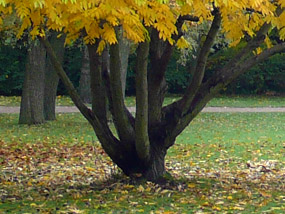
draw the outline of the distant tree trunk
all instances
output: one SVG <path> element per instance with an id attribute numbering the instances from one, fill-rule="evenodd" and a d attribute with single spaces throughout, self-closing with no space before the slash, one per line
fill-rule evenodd
<path id="1" fill-rule="evenodd" d="M 79 86 L 79 94 L 84 103 L 91 103 L 91 97 L 90 78 L 90 60 L 87 46 L 85 46 L 83 50 L 82 59 L 81 73 L 80 77 Z"/>
<path id="2" fill-rule="evenodd" d="M 45 79 L 44 100 L 44 112 L 45 120 L 55 120 L 56 118 L 55 110 L 56 102 L 57 89 L 59 81 L 59 78 L 57 74 L 51 61 L 49 56 L 47 56 L 45 75 Z M 62 63 L 64 58 L 64 46 L 65 36 L 60 36 L 62 37 L 58 38 L 58 33 L 54 32 L 53 31 L 49 40 L 51 44 L 57 55 L 59 61 Z"/>
<path id="3" fill-rule="evenodd" d="M 122 88 L 123 96 L 125 99 L 126 82 L 127 74 L 128 62 L 130 51 L 130 43 L 127 39 L 123 38 L 122 33 L 121 34 L 119 37 L 119 44 L 120 52 L 121 70 L 121 74 Z"/>
<path id="4" fill-rule="evenodd" d="M 46 52 L 44 46 L 40 43 L 35 43 L 31 47 L 31 48 L 28 52 L 28 57 L 26 67 L 24 84 L 23 86 L 20 112 L 19 123 L 22 124 L 40 124 L 45 121 L 44 114 L 44 104 L 43 100 L 44 94 L 44 85 L 46 56 Z"/>

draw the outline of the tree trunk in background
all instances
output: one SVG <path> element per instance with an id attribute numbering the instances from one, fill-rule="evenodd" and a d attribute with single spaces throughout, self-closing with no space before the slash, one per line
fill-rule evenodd
<path id="1" fill-rule="evenodd" d="M 90 78 L 90 64 L 89 62 L 90 60 L 87 46 L 84 46 L 84 48 L 82 56 L 82 62 L 80 79 L 79 84 L 79 94 L 84 103 L 91 103 L 91 97 Z"/>
<path id="2" fill-rule="evenodd" d="M 44 101 L 43 103 L 44 95 L 44 83 L 45 73 L 46 57 L 46 53 L 45 49 L 43 45 L 39 43 L 38 44 L 34 43 L 31 48 L 28 52 L 28 56 L 25 74 L 25 78 L 23 88 L 21 103 L 19 122 L 21 124 L 40 124 L 45 121 L 44 114 Z"/>
<path id="3" fill-rule="evenodd" d="M 121 31 L 121 35 L 120 35 L 118 40 L 119 40 L 120 53 L 121 69 L 121 77 L 122 85 L 123 97 L 125 98 L 126 85 L 127 71 L 128 66 L 128 62 L 130 51 L 130 43 L 127 39 L 123 38 L 122 33 Z"/>
<path id="4" fill-rule="evenodd" d="M 59 78 L 55 70 L 53 65 L 50 60 L 50 56 L 47 56 L 46 62 L 45 79 L 44 100 L 44 112 L 45 120 L 55 120 L 56 118 L 55 110 L 56 102 L 57 89 L 59 81 Z M 49 40 L 51 44 L 57 55 L 59 61 L 62 63 L 64 58 L 64 46 L 65 36 L 61 36 L 60 38 L 56 37 L 59 35 L 55 32 L 52 32 L 52 34 Z"/>

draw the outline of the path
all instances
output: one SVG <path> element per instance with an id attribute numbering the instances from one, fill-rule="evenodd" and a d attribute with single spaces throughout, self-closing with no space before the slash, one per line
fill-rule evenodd
<path id="1" fill-rule="evenodd" d="M 284 112 L 285 114 L 285 107 L 262 107 L 248 108 L 228 107 L 205 107 L 202 112 L 219 112 L 223 113 L 228 112 L 244 113 L 249 112 Z M 56 112 L 59 113 L 70 113 L 79 112 L 76 106 L 57 106 L 56 108 Z M 19 113 L 20 109 L 20 107 L 14 107 L 0 106 L 0 113 Z M 129 107 L 129 109 L 131 112 L 135 112 L 135 107 Z"/>

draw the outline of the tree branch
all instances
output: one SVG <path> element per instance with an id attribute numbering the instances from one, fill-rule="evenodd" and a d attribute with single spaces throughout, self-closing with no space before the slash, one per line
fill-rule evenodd
<path id="1" fill-rule="evenodd" d="M 215 16 L 205 41 L 200 51 L 198 56 L 196 65 L 194 69 L 194 74 L 192 78 L 192 80 L 185 93 L 181 101 L 181 109 L 182 115 L 188 109 L 192 101 L 202 82 L 204 76 L 206 64 L 210 50 L 214 43 L 215 38 L 218 33 L 221 23 L 222 18 L 220 13 L 218 11 Z"/>
<path id="2" fill-rule="evenodd" d="M 45 46 L 47 52 L 50 57 L 50 59 L 54 66 L 57 73 L 61 79 L 67 90 L 72 100 L 79 110 L 85 117 L 86 119 L 92 123 L 95 117 L 94 113 L 84 104 L 79 95 L 74 87 L 72 83 L 66 74 L 57 58 L 57 57 L 51 45 L 47 39 L 40 37 L 42 38 L 39 38 L 41 43 Z"/>
<path id="3" fill-rule="evenodd" d="M 127 114 L 126 113 L 126 108 L 124 102 L 122 89 L 121 76 L 121 69 L 119 53 L 119 44 L 114 44 L 110 46 L 110 89 L 112 100 L 112 106 L 114 123 L 118 132 L 119 138 L 128 145 L 131 142 L 135 140 L 135 133 Z"/>
<path id="4" fill-rule="evenodd" d="M 224 72 L 218 76 L 214 76 L 212 80 L 207 82 L 201 86 L 189 108 L 182 121 L 174 128 L 173 134 L 176 138 L 184 129 L 195 117 L 215 95 L 227 85 L 235 79 L 240 75 L 244 73 L 257 64 L 267 59 L 275 54 L 279 53 L 285 50 L 285 43 L 281 43 L 276 45 L 273 47 L 262 52 L 261 54 L 253 56 L 244 61 L 240 62 L 237 66 L 230 69 Z"/>
<path id="5" fill-rule="evenodd" d="M 44 45 L 52 63 L 54 66 L 55 70 L 61 79 L 67 90 L 72 100 L 82 114 L 89 122 L 92 126 L 105 151 L 114 160 L 118 160 L 118 162 L 120 158 L 118 155 L 119 151 L 123 150 L 122 144 L 115 138 L 110 130 L 107 126 L 101 126 L 101 122 L 95 114 L 84 104 L 70 80 L 63 69 L 56 55 L 49 42 L 46 38 L 39 38 L 40 42 Z"/>
<path id="6" fill-rule="evenodd" d="M 90 61 L 90 74 L 91 82 L 90 80 L 91 85 L 92 103 L 92 109 L 93 111 L 102 122 L 106 125 L 107 125 L 107 115 L 105 89 L 103 81 L 102 66 L 102 56 L 100 56 L 97 52 L 98 45 L 89 44 L 87 45 Z"/>
<path id="7" fill-rule="evenodd" d="M 183 118 L 179 109 L 181 105 L 181 100 L 178 101 L 168 106 L 163 109 L 164 120 L 170 117 L 175 118 L 176 122 L 174 122 L 167 127 L 168 131 L 174 133 L 168 138 L 170 138 L 169 142 L 172 142 L 184 129 L 192 120 L 216 94 L 240 74 L 236 69 L 238 69 L 241 73 L 244 72 L 255 64 L 263 60 L 277 52 L 283 50 L 283 47 L 278 45 L 272 49 L 267 50 L 259 56 L 251 57 L 246 60 L 246 56 L 247 57 L 258 47 L 264 42 L 265 36 L 271 27 L 271 23 L 264 23 L 260 30 L 256 34 L 256 36 L 249 41 L 246 47 L 241 50 L 238 54 L 223 67 L 221 71 L 219 71 L 215 74 L 205 83 L 201 84 L 197 91 L 195 93 L 191 103 L 187 104 L 190 106 L 186 109 L 184 109 L 184 114 Z M 279 7 L 275 13 L 279 16 L 284 9 L 280 10 Z M 235 74 L 226 73 L 235 70 Z"/>
<path id="8" fill-rule="evenodd" d="M 150 60 L 151 70 L 148 75 L 149 83 L 149 115 L 150 121 L 149 119 L 150 124 L 154 124 L 154 126 L 159 123 L 161 119 L 161 115 L 162 105 L 167 88 L 165 80 L 165 73 L 167 69 L 167 66 L 169 62 L 173 52 L 174 46 L 169 43 L 168 41 L 164 41 L 160 40 L 158 36 L 158 32 L 153 28 L 151 33 L 150 54 Z M 191 21 L 195 22 L 199 21 L 199 18 L 194 16 L 188 15 L 184 16 L 179 16 L 175 24 L 177 29 L 178 33 L 177 35 L 173 35 L 173 39 L 176 41 L 183 35 L 182 28 L 184 21 Z"/>
<path id="9" fill-rule="evenodd" d="M 263 43 L 266 36 L 266 35 L 272 26 L 271 23 L 269 23 L 265 22 L 261 27 L 256 34 L 254 38 L 252 38 L 242 50 L 237 54 L 236 54 L 234 58 L 230 60 L 226 66 L 223 69 L 227 70 L 236 65 L 239 61 L 244 59 L 248 56 L 257 48 Z M 278 16 L 285 10 L 283 9 L 277 8 L 276 11 L 276 15 Z"/>
<path id="10" fill-rule="evenodd" d="M 136 144 L 136 150 L 138 155 L 140 159 L 146 162 L 148 161 L 149 157 L 150 145 L 148 133 L 148 97 L 147 74 L 148 56 L 149 50 L 149 42 L 146 42 L 139 44 L 137 52 L 136 78 L 136 118 L 135 122 Z"/>
<path id="11" fill-rule="evenodd" d="M 220 75 L 221 79 L 219 82 L 223 82 L 224 85 L 227 85 L 240 75 L 248 70 L 252 67 L 260 62 L 265 60 L 275 54 L 283 51 L 284 49 L 285 51 L 285 43 L 283 42 L 284 43 L 280 43 L 264 51 L 257 55 L 255 55 L 246 60 L 242 61 L 235 66 L 230 69 L 226 70 L 223 69 L 223 71 Z M 217 90 L 216 88 L 215 91 Z"/>

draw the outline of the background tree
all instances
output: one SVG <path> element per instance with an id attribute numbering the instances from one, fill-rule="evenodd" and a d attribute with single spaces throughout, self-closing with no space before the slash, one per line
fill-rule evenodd
<path id="1" fill-rule="evenodd" d="M 272 1 L 266 0 L 241 2 L 225 0 L 205 1 L 196 0 L 188 1 L 131 1 L 125 0 L 115 1 L 111 0 L 90 2 L 83 0 L 62 1 L 56 0 L 44 1 L 34 0 L 32 4 L 24 4 L 29 10 L 23 12 L 18 9 L 25 1 L 7 1 L 15 4 L 16 11 L 23 20 L 22 30 L 32 27 L 30 35 L 39 36 L 41 42 L 45 47 L 59 75 L 66 87 L 73 101 L 92 126 L 103 148 L 111 158 L 127 175 L 144 177 L 150 180 L 156 180 L 165 174 L 164 160 L 168 149 L 175 143 L 175 139 L 201 111 L 208 101 L 231 82 L 254 65 L 285 49 L 285 42 L 271 43 L 268 34 L 273 28 L 279 30 L 279 38 L 283 41 L 285 34 L 285 15 L 283 11 L 284 1 Z M 67 36 L 67 43 L 77 38 L 83 30 L 86 34 L 84 39 L 88 46 L 91 63 L 90 68 L 92 91 L 92 110 L 85 106 L 64 71 L 56 55 L 49 42 L 44 36 L 43 24 L 47 29 L 60 30 L 64 27 Z M 181 99 L 163 108 L 163 102 L 167 89 L 165 78 L 166 70 L 174 48 L 174 44 L 181 48 L 189 46 L 183 36 L 185 22 L 196 23 L 210 22 L 210 27 L 199 47 L 199 51 L 191 69 L 193 76 L 189 83 L 185 93 Z M 117 39 L 121 25 L 124 30 L 124 36 L 138 45 L 137 51 L 136 76 L 136 116 L 132 116 L 125 106 L 123 98 L 121 75 L 120 49 Z M 222 30 L 234 46 L 245 40 L 247 44 L 241 49 L 220 69 L 216 71 L 208 78 L 204 79 L 205 69 L 210 51 L 220 30 Z M 101 54 L 106 47 L 108 43 L 110 47 L 110 74 L 103 71 Z M 111 131 L 107 122 L 105 101 L 102 96 L 107 97 L 118 137 Z"/>
<path id="2" fill-rule="evenodd" d="M 47 120 L 56 120 L 55 110 L 57 90 L 59 78 L 53 66 L 51 61 L 46 53 L 45 48 L 37 41 L 31 44 L 28 50 L 28 58 L 26 64 L 25 77 L 22 92 L 21 104 L 19 122 L 21 124 L 39 124 L 44 122 Z M 63 63 L 64 53 L 64 44 L 65 38 L 57 38 L 57 32 L 52 32 L 49 40 L 51 45 L 55 51 L 57 55 L 59 62 Z"/>
<path id="3" fill-rule="evenodd" d="M 82 51 L 82 63 L 80 73 L 79 90 L 78 88 L 80 97 L 84 103 L 91 103 L 91 97 L 90 72 L 90 62 L 88 50 L 87 46 L 84 46 L 83 50 Z"/>
<path id="4" fill-rule="evenodd" d="M 46 52 L 44 47 L 41 43 L 34 41 L 28 51 L 28 57 L 26 64 L 25 77 L 22 91 L 22 95 L 20 111 L 19 124 L 40 124 L 45 121 L 44 112 L 44 88 L 45 76 L 46 56 Z"/>

